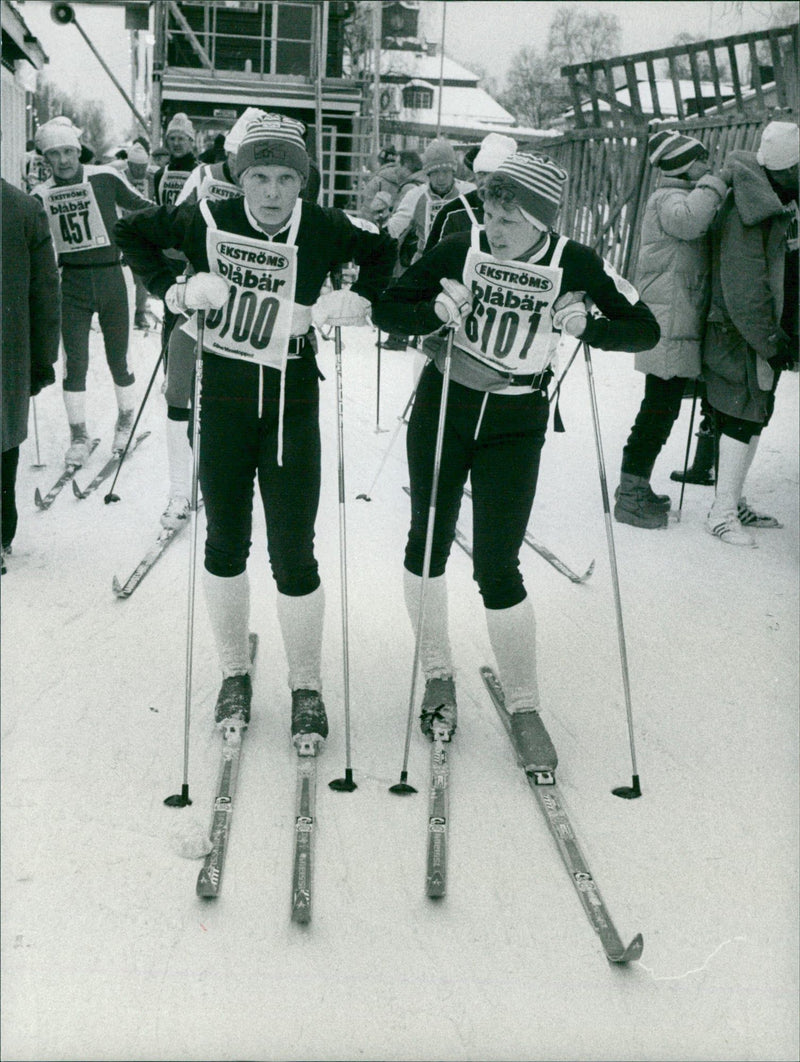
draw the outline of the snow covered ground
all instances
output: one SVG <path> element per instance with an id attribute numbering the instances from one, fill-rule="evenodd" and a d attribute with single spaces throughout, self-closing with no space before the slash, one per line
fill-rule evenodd
<path id="1" fill-rule="evenodd" d="M 7 1060 L 269 1060 L 796 1059 L 798 1055 L 798 376 L 786 376 L 750 478 L 749 501 L 785 521 L 785 529 L 757 532 L 757 551 L 724 546 L 702 530 L 711 490 L 687 486 L 682 521 L 658 533 L 614 524 L 643 798 L 627 803 L 610 794 L 631 775 L 614 606 L 586 375 L 580 359 L 570 371 L 560 405 L 568 432 L 548 436 L 531 530 L 577 572 L 597 562 L 587 583 L 575 586 L 526 547 L 521 563 L 536 608 L 544 715 L 560 754 L 559 783 L 579 839 L 623 939 L 644 933 L 643 960 L 624 969 L 607 964 L 477 674 L 491 655 L 469 561 L 456 547 L 449 566 L 453 642 L 458 668 L 460 723 L 452 751 L 450 885 L 440 903 L 424 898 L 427 744 L 414 726 L 409 773 L 420 794 L 402 799 L 387 793 L 402 765 L 413 644 L 401 596 L 401 567 L 408 506 L 402 430 L 367 503 L 355 496 L 369 489 L 413 385 L 415 356 L 383 352 L 380 434 L 376 429 L 374 332 L 345 332 L 344 377 L 354 794 L 333 793 L 325 783 L 344 771 L 335 382 L 332 343 L 321 353 L 325 478 L 317 541 L 327 596 L 324 688 L 333 730 L 321 760 L 312 925 L 303 929 L 288 920 L 295 762 L 288 738 L 288 692 L 263 541 L 263 516 L 257 514 L 250 566 L 254 628 L 261 635 L 252 726 L 245 742 L 223 894 L 210 904 L 194 897 L 198 864 L 175 855 L 173 833 L 188 822 L 208 823 L 220 752 L 211 714 L 219 681 L 203 599 L 198 587 L 189 779 L 193 807 L 169 810 L 162 799 L 181 788 L 189 535 L 184 531 L 129 601 L 116 601 L 110 582 L 129 573 L 155 534 L 165 498 L 164 401 L 156 388 L 142 419 L 152 433 L 120 475 L 118 505 L 103 505 L 103 490 L 81 502 L 65 491 L 45 514 L 32 501 L 59 473 L 68 436 L 59 386 L 36 400 L 43 471 L 36 471 L 33 433 L 21 452 L 18 488 L 20 528 L 2 588 L 3 1058 Z M 629 355 L 593 354 L 610 490 L 643 386 Z M 114 420 L 112 388 L 95 332 L 90 383 L 90 428 L 104 439 L 80 485 L 106 458 Z M 653 476 L 654 488 L 679 496 L 668 471 L 683 464 L 689 402 Z M 132 358 L 142 392 L 157 357 L 158 339 L 135 333 Z"/>

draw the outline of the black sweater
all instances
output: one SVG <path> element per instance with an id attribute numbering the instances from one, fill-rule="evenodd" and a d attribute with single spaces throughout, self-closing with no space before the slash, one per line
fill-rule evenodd
<path id="1" fill-rule="evenodd" d="M 360 266 L 358 279 L 352 286 L 353 291 L 373 302 L 389 280 L 396 260 L 396 241 L 384 233 L 368 232 L 352 223 L 343 211 L 304 202 L 297 237 L 298 265 L 295 302 L 307 306 L 314 305 L 328 273 L 351 260 Z M 115 238 L 127 261 L 144 282 L 151 294 L 162 298 L 175 279 L 175 264 L 162 253 L 168 249 L 181 250 L 197 273 L 210 271 L 206 250 L 206 222 L 198 205 L 186 204 L 179 207 L 157 207 L 120 220 L 115 228 Z M 273 238 L 251 225 L 245 213 L 244 197 L 206 204 L 220 230 L 272 242 L 286 243 L 286 229 Z"/>
<path id="2" fill-rule="evenodd" d="M 640 300 L 632 304 L 621 291 L 599 255 L 583 244 L 569 239 L 561 256 L 562 279 L 561 293 L 584 291 L 593 301 L 602 316 L 590 316 L 583 338 L 589 345 L 600 349 L 635 352 L 649 349 L 659 341 L 660 329 L 650 309 Z M 373 321 L 381 329 L 395 334 L 422 335 L 437 331 L 443 324 L 434 311 L 434 300 L 442 291 L 440 279 L 446 277 L 462 282 L 463 268 L 470 246 L 470 232 L 461 232 L 446 237 L 413 264 L 383 292 L 373 311 Z M 550 232 L 548 247 L 529 261 L 545 266 L 549 265 L 558 236 Z M 489 254 L 487 238 L 482 231 L 480 248 Z"/>

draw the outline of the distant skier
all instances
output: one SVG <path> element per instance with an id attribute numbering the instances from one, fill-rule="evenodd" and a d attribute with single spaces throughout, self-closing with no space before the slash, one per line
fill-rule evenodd
<path id="1" fill-rule="evenodd" d="M 130 334 L 129 288 L 134 284 L 129 273 L 123 271 L 119 250 L 114 239 L 114 226 L 120 210 L 137 210 L 153 205 L 136 191 L 116 167 L 80 164 L 80 132 L 67 117 L 56 117 L 38 128 L 35 141 L 52 171 L 52 176 L 32 191 L 44 204 L 62 272 L 62 337 L 65 355 L 64 396 L 71 436 L 64 463 L 81 467 L 87 460 L 91 444 L 86 425 L 86 384 L 89 356 L 89 338 L 93 313 L 97 313 L 104 340 L 107 361 L 114 381 L 118 412 L 111 450 L 122 451 L 129 437 L 134 417 L 134 374 L 129 370 L 127 359 Z"/>
<path id="2" fill-rule="evenodd" d="M 253 481 L 257 476 L 266 518 L 269 557 L 277 589 L 277 611 L 289 667 L 293 738 L 314 733 L 324 740 L 329 730 L 320 688 L 324 595 L 314 551 L 314 529 L 320 489 L 320 445 L 316 349 L 311 317 L 318 325 L 363 324 L 371 302 L 389 279 L 397 250 L 393 239 L 355 226 L 342 211 L 305 202 L 299 197 L 310 170 L 301 123 L 285 116 L 268 114 L 250 123 L 236 155 L 235 172 L 245 197 L 155 210 L 119 221 L 118 241 L 153 294 L 163 297 L 174 312 L 190 315 L 200 308 L 206 311 L 199 478 L 207 517 L 204 585 L 223 678 L 214 716 L 219 724 L 235 717 L 246 723 L 250 715 L 249 584 L 246 568 L 251 542 Z M 353 288 L 319 295 L 329 271 L 352 260 L 361 267 Z M 183 251 L 196 275 L 175 280 L 163 252 L 169 248 Z"/>
<path id="3" fill-rule="evenodd" d="M 534 612 L 523 584 L 518 557 L 531 512 L 549 413 L 547 389 L 553 374 L 551 363 L 562 330 L 601 349 L 631 351 L 651 348 L 659 338 L 658 324 L 633 287 L 594 251 L 553 231 L 568 174 L 548 157 L 518 153 L 505 159 L 483 185 L 484 227 L 446 237 L 390 285 L 373 310 L 373 321 L 382 329 L 425 335 L 450 324 L 456 329 L 434 527 L 421 656 L 426 685 L 421 712 L 422 731 L 429 736 L 437 720 L 453 733 L 457 720 L 453 662 L 449 642 L 445 570 L 467 477 L 472 483 L 474 574 L 482 596 L 489 633 L 518 744 L 529 740 L 538 724 L 539 694 L 536 668 Z M 422 372 L 408 429 L 407 444 L 411 492 L 411 525 L 405 553 L 404 587 L 409 614 L 415 628 L 418 620 L 435 443 L 443 388 L 444 350 Z M 549 747 L 537 751 L 554 768 L 556 751 Z M 598 312 L 588 310 L 584 297 L 593 300 Z"/>
<path id="4" fill-rule="evenodd" d="M 190 174 L 198 164 L 194 151 L 195 143 L 195 132 L 193 124 L 185 113 L 180 112 L 175 114 L 167 126 L 164 141 L 169 157 L 165 164 L 154 174 L 153 181 L 156 203 L 163 205 L 173 205 Z"/>

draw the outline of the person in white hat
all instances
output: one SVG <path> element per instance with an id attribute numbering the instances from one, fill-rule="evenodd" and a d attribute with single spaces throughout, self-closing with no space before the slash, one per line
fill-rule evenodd
<path id="1" fill-rule="evenodd" d="M 457 721 L 454 670 L 449 641 L 445 572 L 467 476 L 472 482 L 473 566 L 517 744 L 525 765 L 553 770 L 556 754 L 541 724 L 536 666 L 534 613 L 519 569 L 519 554 L 530 516 L 549 416 L 548 386 L 553 374 L 551 364 L 562 332 L 604 350 L 633 351 L 651 348 L 659 338 L 659 325 L 634 288 L 592 250 L 554 231 L 568 174 L 548 157 L 517 152 L 501 162 L 482 187 L 484 226 L 449 236 L 417 261 L 383 293 L 372 313 L 378 327 L 416 334 L 432 333 L 444 325 L 455 330 L 446 412 L 420 658 L 426 682 L 420 726 L 429 737 L 437 726 L 452 736 Z M 412 514 L 404 561 L 404 589 L 412 626 L 418 623 L 436 437 L 442 402 L 444 353 L 427 364 L 420 378 L 407 435 Z M 597 309 L 588 310 L 587 296 Z"/>
<path id="2" fill-rule="evenodd" d="M 163 205 L 170 205 L 174 204 L 184 184 L 197 164 L 195 152 L 195 132 L 193 124 L 185 113 L 177 112 L 167 125 L 164 137 L 164 144 L 169 154 L 168 160 L 155 174 L 153 178 L 154 194 L 156 202 Z"/>
<path id="3" fill-rule="evenodd" d="M 122 266 L 119 248 L 115 243 L 114 228 L 120 210 L 140 210 L 153 204 L 137 192 L 116 167 L 80 164 L 80 132 L 67 117 L 58 116 L 38 128 L 35 139 L 53 175 L 31 191 L 44 203 L 61 269 L 62 289 L 62 338 L 64 353 L 63 391 L 70 432 L 70 444 L 65 455 L 65 464 L 79 467 L 85 464 L 93 448 L 87 427 L 86 388 L 92 315 L 97 313 L 117 400 L 118 412 L 111 448 L 121 453 L 129 437 L 135 413 L 135 378 L 127 363 L 130 331 L 129 289 L 134 285 L 129 271 Z"/>
<path id="4" fill-rule="evenodd" d="M 277 589 L 277 612 L 287 658 L 292 699 L 292 736 L 297 741 L 315 733 L 321 742 L 329 732 L 322 692 L 321 660 L 324 594 L 314 550 L 314 529 L 320 490 L 319 376 L 312 320 L 320 327 L 364 323 L 371 303 L 390 279 L 397 248 L 391 237 L 356 226 L 343 211 L 303 201 L 300 194 L 310 170 L 302 123 L 283 115 L 265 114 L 249 123 L 237 151 L 234 172 L 244 196 L 152 211 L 119 221 L 117 231 L 120 245 L 153 294 L 163 298 L 175 313 L 192 317 L 196 310 L 205 310 L 199 477 L 207 517 L 204 587 L 223 678 L 214 715 L 219 725 L 234 717 L 246 724 L 251 710 L 248 556 L 251 548 L 253 488 L 257 478 L 269 537 L 266 546 Z M 329 272 L 350 261 L 360 267 L 352 288 L 320 294 Z M 176 279 L 163 253 L 170 248 L 184 253 L 195 275 Z"/>
<path id="5" fill-rule="evenodd" d="M 483 139 L 471 161 L 471 167 L 476 187 L 471 191 L 463 192 L 440 209 L 433 223 L 424 251 L 429 250 L 445 236 L 469 228 L 475 224 L 481 224 L 483 219 L 483 207 L 480 191 L 490 173 L 494 172 L 504 159 L 517 151 L 518 145 L 514 138 L 498 133 L 490 133 Z"/>
<path id="6" fill-rule="evenodd" d="M 773 121 L 764 128 L 757 152 L 735 151 L 725 159 L 732 186 L 712 232 L 711 303 L 703 351 L 703 371 L 709 403 L 715 411 L 719 433 L 719 463 L 715 498 L 707 517 L 706 530 L 726 544 L 748 547 L 758 545 L 750 530 L 782 526 L 776 518 L 751 508 L 743 491 L 763 431 L 773 415 L 776 388 L 782 371 L 798 371 L 798 161 L 800 157 L 800 131 L 794 122 Z"/>

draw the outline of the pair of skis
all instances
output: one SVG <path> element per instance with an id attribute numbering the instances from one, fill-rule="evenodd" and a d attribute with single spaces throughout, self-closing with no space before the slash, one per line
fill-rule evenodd
<path id="1" fill-rule="evenodd" d="M 643 950 L 643 937 L 637 933 L 627 946 L 621 940 L 583 854 L 558 792 L 553 768 L 526 767 L 518 751 L 518 758 L 539 805 L 591 925 L 600 938 L 606 957 L 610 962 L 623 965 L 640 958 Z M 447 743 L 449 736 L 435 729 L 431 750 L 429 804 L 427 836 L 426 892 L 429 897 L 440 898 L 445 895 L 447 880 L 449 764 Z M 500 682 L 491 667 L 481 667 L 480 673 L 495 708 L 513 744 L 511 717 L 505 708 L 505 700 Z"/>
<path id="2" fill-rule="evenodd" d="M 123 451 L 114 451 L 112 455 L 103 466 L 84 490 L 79 487 L 74 478 L 82 465 L 69 464 L 46 494 L 42 495 L 39 489 L 36 489 L 34 498 L 37 508 L 42 511 L 48 510 L 66 485 L 71 482 L 74 495 L 79 500 L 85 499 L 116 471 L 119 466 Z M 138 435 L 128 450 L 129 455 L 150 435 L 150 431 L 146 431 Z M 92 439 L 89 454 L 93 453 L 99 444 L 100 438 Z"/>
<path id="3" fill-rule="evenodd" d="M 298 739 L 294 829 L 294 841 L 291 904 L 291 918 L 295 923 L 305 924 L 311 921 L 312 901 L 312 846 L 316 812 L 316 793 L 318 744 L 310 738 Z M 211 847 L 199 872 L 196 887 L 197 895 L 204 899 L 215 899 L 220 893 L 223 873 L 229 840 L 243 739 L 247 727 L 234 718 L 221 727 L 223 740 L 217 787 L 213 808 L 210 837 Z M 257 634 L 250 634 L 250 649 L 251 661 L 255 660 L 258 642 Z"/>

